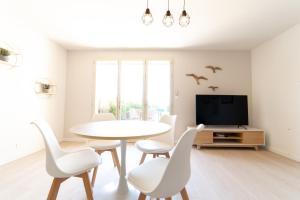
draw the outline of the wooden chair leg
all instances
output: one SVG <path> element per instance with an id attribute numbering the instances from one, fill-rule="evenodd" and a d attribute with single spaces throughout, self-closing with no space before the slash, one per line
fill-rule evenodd
<path id="1" fill-rule="evenodd" d="M 94 168 L 92 177 L 92 181 L 91 184 L 93 188 L 94 186 L 97 174 L 98 166 Z"/>
<path id="2" fill-rule="evenodd" d="M 118 157 L 118 155 L 116 149 L 113 149 L 111 152 L 113 158 L 114 164 L 117 168 L 120 175 L 120 163 Z"/>
<path id="3" fill-rule="evenodd" d="M 109 150 L 108 150 L 111 154 L 113 160 L 114 166 L 115 168 L 116 166 L 116 164 L 113 152 L 113 149 Z"/>
<path id="4" fill-rule="evenodd" d="M 91 185 L 88 174 L 87 172 L 84 173 L 80 176 L 82 177 L 85 189 L 86 190 L 87 200 L 93 200 L 93 193 Z"/>
<path id="5" fill-rule="evenodd" d="M 52 182 L 52 184 L 48 195 L 47 200 L 56 200 L 59 189 L 62 182 L 68 178 L 54 178 Z"/>
<path id="6" fill-rule="evenodd" d="M 100 155 L 103 153 L 103 150 L 96 150 L 94 151 Z"/>
<path id="7" fill-rule="evenodd" d="M 143 153 L 139 164 L 140 165 L 143 163 L 146 157 L 146 153 Z"/>
<path id="8" fill-rule="evenodd" d="M 146 195 L 142 193 L 140 193 L 138 199 L 139 200 L 145 200 L 146 199 Z"/>
<path id="9" fill-rule="evenodd" d="M 188 194 L 186 190 L 186 188 L 183 188 L 180 192 L 183 200 L 189 200 Z"/>
<path id="10" fill-rule="evenodd" d="M 168 151 L 167 153 L 165 153 L 166 158 L 170 158 L 170 155 Z"/>

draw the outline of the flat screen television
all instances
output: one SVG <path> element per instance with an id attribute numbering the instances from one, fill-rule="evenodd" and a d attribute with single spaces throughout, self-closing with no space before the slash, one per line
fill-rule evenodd
<path id="1" fill-rule="evenodd" d="M 248 125 L 248 110 L 247 95 L 196 95 L 196 121 L 197 125 L 201 123 L 207 125 Z"/>

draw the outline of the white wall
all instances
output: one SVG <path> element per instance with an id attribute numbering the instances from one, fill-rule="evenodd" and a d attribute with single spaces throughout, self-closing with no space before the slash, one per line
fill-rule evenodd
<path id="1" fill-rule="evenodd" d="M 36 32 L 27 28 L 24 28 L 19 25 L 14 26 L 1 24 L 0 36 L 1 42 L 6 43 L 18 49 L 23 54 L 23 61 L 20 67 L 13 68 L 9 68 L 5 65 L 0 65 L 0 158 L 0 165 L 32 153 L 44 147 L 42 139 L 38 131 L 33 126 L 29 124 L 30 120 L 38 117 L 46 119 L 51 125 L 59 139 L 63 138 L 64 121 L 65 87 L 66 65 L 66 51 L 59 46 L 45 38 Z M 57 94 L 50 97 L 43 96 L 35 94 L 34 88 L 36 79 L 47 77 L 57 85 Z M 12 20 L 9 24 L 16 24 Z"/>
<path id="2" fill-rule="evenodd" d="M 237 52 L 223 51 L 148 51 L 144 50 L 138 51 L 128 51 L 117 50 L 115 51 L 68 51 L 67 87 L 66 100 L 65 127 L 65 136 L 67 139 L 75 136 L 67 132 L 69 128 L 76 124 L 89 121 L 92 115 L 94 79 L 94 62 L 98 59 L 137 59 L 141 58 L 152 59 L 172 59 L 174 64 L 174 94 L 179 93 L 179 97 L 174 99 L 174 104 L 173 108 L 174 114 L 178 114 L 177 129 L 177 137 L 185 130 L 187 126 L 195 124 L 195 94 L 200 93 L 213 94 L 207 87 L 212 84 L 221 87 L 215 94 L 243 94 L 248 95 L 251 101 L 251 80 L 250 57 L 250 52 L 244 51 Z M 210 80 L 198 86 L 192 78 L 184 76 L 187 73 L 194 73 L 198 75 L 205 75 Z M 213 74 L 210 70 L 205 68 L 206 65 L 216 65 L 222 67 L 223 71 Z"/>
<path id="3" fill-rule="evenodd" d="M 300 161 L 300 77 L 300 24 L 252 50 L 252 85 L 253 107 L 253 125 L 262 128 L 267 132 L 268 146 L 270 150 L 296 160 Z"/>

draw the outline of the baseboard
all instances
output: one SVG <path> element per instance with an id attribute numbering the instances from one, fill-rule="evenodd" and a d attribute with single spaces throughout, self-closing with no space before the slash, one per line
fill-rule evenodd
<path id="1" fill-rule="evenodd" d="M 11 152 L 14 152 L 14 156 L 11 157 L 5 160 L 0 159 L 0 166 L 2 166 L 6 164 L 8 164 L 22 158 L 29 156 L 38 152 L 44 149 L 44 146 L 37 146 L 36 148 L 26 151 L 19 151 L 19 154 L 17 150 L 14 151 L 12 148 Z"/>
<path id="2" fill-rule="evenodd" d="M 296 155 L 282 151 L 276 148 L 272 147 L 268 146 L 270 147 L 267 147 L 268 150 L 272 152 L 283 156 L 296 161 L 299 162 L 300 162 L 300 156 L 298 155 Z"/>

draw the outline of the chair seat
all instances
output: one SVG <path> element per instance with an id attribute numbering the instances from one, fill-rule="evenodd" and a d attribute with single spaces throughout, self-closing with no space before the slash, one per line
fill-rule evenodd
<path id="1" fill-rule="evenodd" d="M 137 148 L 141 151 L 145 153 L 166 153 L 172 150 L 173 146 L 169 144 L 153 140 L 143 140 L 136 142 L 136 148 Z"/>
<path id="2" fill-rule="evenodd" d="M 158 158 L 154 159 L 144 163 L 138 167 L 132 170 L 128 175 L 128 181 L 135 187 L 140 191 L 145 194 L 147 194 L 153 191 L 158 185 L 159 184 L 167 166 L 169 161 L 169 159 L 161 158 Z"/>
<path id="3" fill-rule="evenodd" d="M 90 169 L 91 169 L 97 166 L 101 163 L 101 159 L 99 155 L 94 151 L 91 149 L 84 149 L 86 150 L 82 150 L 75 152 L 68 153 L 64 155 L 56 160 L 57 165 L 61 171 L 65 173 L 66 175 L 65 177 L 75 176 L 83 173 Z M 56 177 L 59 178 L 64 178 L 62 177 Z"/>
<path id="4" fill-rule="evenodd" d="M 88 142 L 88 146 L 94 148 L 96 150 L 107 150 L 116 148 L 120 146 L 120 141 L 118 140 L 93 140 Z"/>

